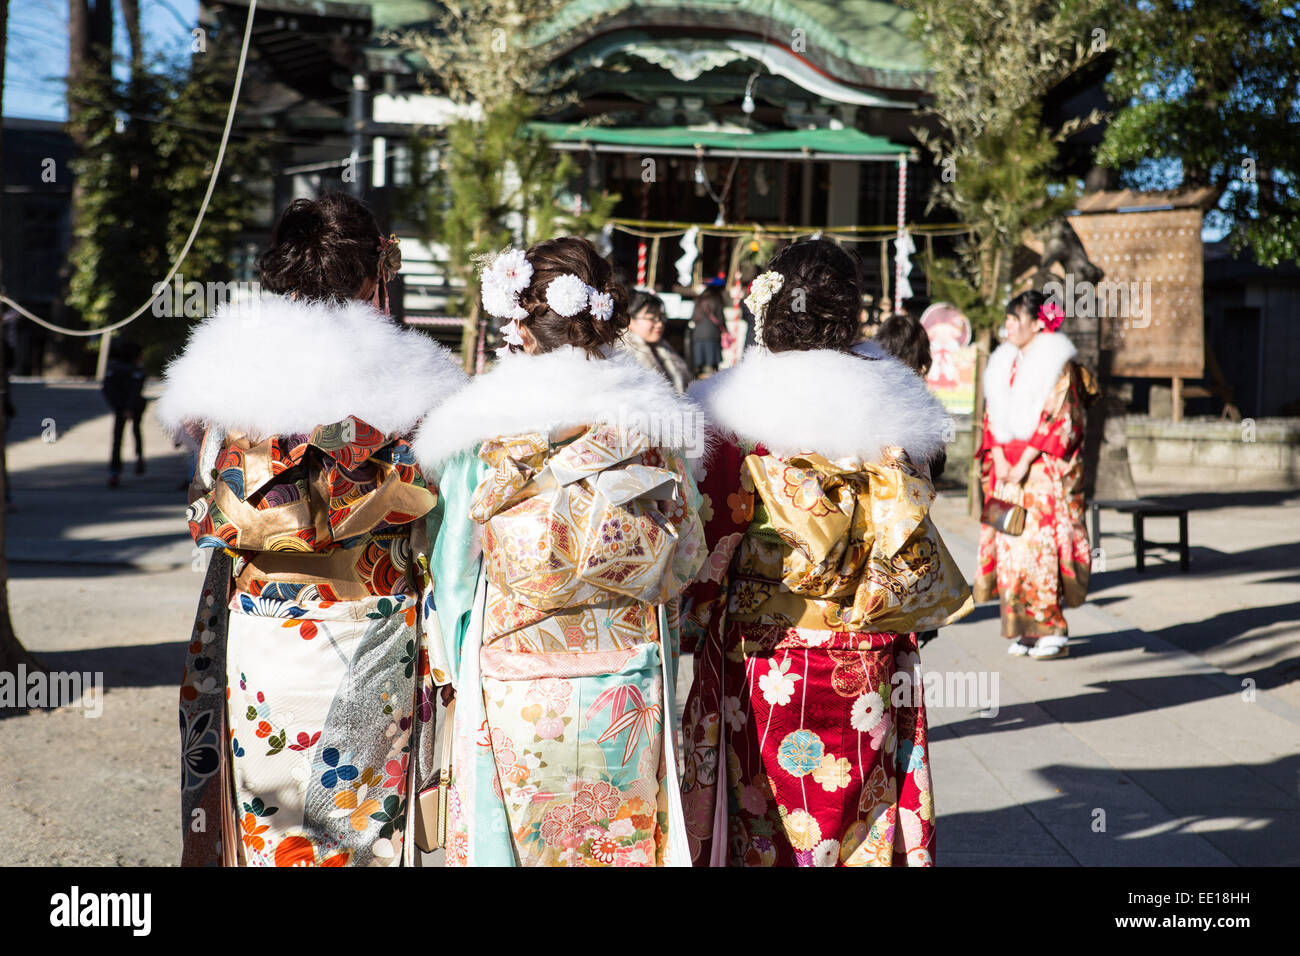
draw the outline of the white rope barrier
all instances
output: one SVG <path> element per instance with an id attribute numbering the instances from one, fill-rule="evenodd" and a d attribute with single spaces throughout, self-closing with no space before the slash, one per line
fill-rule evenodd
<path id="1" fill-rule="evenodd" d="M 171 282 L 194 243 L 210 202 L 223 162 L 234 119 L 249 47 L 254 16 L 258 0 L 250 0 L 234 86 L 216 159 L 200 209 L 183 248 L 173 263 L 165 279 L 155 287 L 160 289 L 125 319 L 108 326 L 92 329 L 70 329 L 59 326 L 34 314 L 8 296 L 0 294 L 0 301 L 10 306 L 24 317 L 53 332 L 76 337 L 89 337 L 106 335 L 126 326 L 145 312 L 160 295 L 168 294 Z"/>

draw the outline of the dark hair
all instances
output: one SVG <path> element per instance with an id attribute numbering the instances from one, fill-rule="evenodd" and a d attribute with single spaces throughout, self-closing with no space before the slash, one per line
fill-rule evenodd
<path id="1" fill-rule="evenodd" d="M 378 277 L 380 231 L 374 216 L 366 206 L 352 196 L 339 192 L 328 192 L 316 200 L 296 199 L 283 209 L 273 227 L 270 244 L 259 259 L 262 287 L 276 294 L 294 293 L 306 300 L 340 301 L 355 298 L 362 292 L 368 281 Z"/>
<path id="2" fill-rule="evenodd" d="M 1032 319 L 1038 318 L 1040 308 L 1049 300 L 1048 296 L 1036 290 L 1031 290 L 1021 293 L 1010 300 L 1006 308 L 1006 315 L 1026 315 Z"/>
<path id="3" fill-rule="evenodd" d="M 649 309 L 662 317 L 665 311 L 664 301 L 657 295 L 644 291 L 639 291 L 634 294 L 628 308 L 629 318 L 634 318 L 642 309 Z"/>
<path id="4" fill-rule="evenodd" d="M 873 340 L 890 354 L 912 368 L 923 377 L 928 373 L 932 360 L 928 334 L 917 320 L 908 315 L 901 314 L 893 316 L 883 324 Z"/>
<path id="5" fill-rule="evenodd" d="M 692 309 L 692 321 L 699 322 L 700 320 L 709 321 L 711 317 L 719 322 L 724 321 L 724 301 L 721 289 L 715 286 L 706 286 L 695 298 Z"/>
<path id="6" fill-rule="evenodd" d="M 526 251 L 526 258 L 533 268 L 533 275 L 529 285 L 519 296 L 520 305 L 530 314 L 520 322 L 533 336 L 541 352 L 550 352 L 566 344 L 584 349 L 593 358 L 602 347 L 616 342 L 628 325 L 627 295 L 623 285 L 615 278 L 610 264 L 586 238 L 567 236 L 540 242 Z M 595 320 L 587 307 L 572 317 L 561 316 L 551 310 L 546 300 L 546 292 L 551 282 L 565 274 L 573 274 L 590 286 L 611 296 L 614 311 L 608 321 Z"/>
<path id="7" fill-rule="evenodd" d="M 777 252 L 766 269 L 780 273 L 784 280 L 781 289 L 769 302 L 763 318 L 763 344 L 772 352 L 823 349 L 848 351 L 858 337 L 861 290 L 858 266 L 853 257 L 829 239 L 816 239 L 797 242 Z"/>

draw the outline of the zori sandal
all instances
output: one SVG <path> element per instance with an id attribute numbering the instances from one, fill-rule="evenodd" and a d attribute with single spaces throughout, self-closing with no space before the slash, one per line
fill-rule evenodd
<path id="1" fill-rule="evenodd" d="M 1049 635 L 1039 639 L 1033 647 L 1029 649 L 1028 656 L 1036 660 L 1049 660 L 1068 656 L 1069 652 L 1068 639 L 1065 635 Z"/>

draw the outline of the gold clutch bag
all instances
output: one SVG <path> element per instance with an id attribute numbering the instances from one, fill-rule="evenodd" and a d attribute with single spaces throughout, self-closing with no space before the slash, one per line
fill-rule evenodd
<path id="1" fill-rule="evenodd" d="M 445 846 L 446 838 L 447 811 L 455 702 L 454 698 L 447 706 L 444 718 L 445 726 L 441 750 L 440 766 L 433 784 L 420 791 L 415 800 L 415 815 L 414 836 L 416 845 L 422 852 L 429 853 Z"/>
<path id="2" fill-rule="evenodd" d="M 1010 487 L 998 483 L 994 490 L 994 495 L 985 499 L 981 514 L 981 522 L 992 527 L 999 532 L 1011 535 L 1018 535 L 1023 532 L 1025 520 L 1025 512 L 1022 505 L 1014 501 L 1007 500 L 1006 492 Z"/>

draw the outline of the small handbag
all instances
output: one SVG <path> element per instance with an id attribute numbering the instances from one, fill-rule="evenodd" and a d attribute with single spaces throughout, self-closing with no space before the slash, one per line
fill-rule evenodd
<path id="1" fill-rule="evenodd" d="M 1000 483 L 994 487 L 994 495 L 985 499 L 981 514 L 981 523 L 988 525 L 1002 533 L 1015 536 L 1023 532 L 1025 521 L 1025 509 L 1016 501 L 1008 500 L 1007 490 L 1012 490 L 1011 486 Z M 1019 498 L 1018 494 L 1013 492 L 1013 496 Z"/>
<path id="2" fill-rule="evenodd" d="M 446 834 L 448 794 L 450 782 L 450 769 L 454 722 L 455 698 L 446 707 L 444 732 L 440 754 L 440 766 L 433 784 L 420 791 L 415 802 L 415 820 L 414 837 L 416 845 L 422 852 L 429 853 L 445 846 Z"/>

